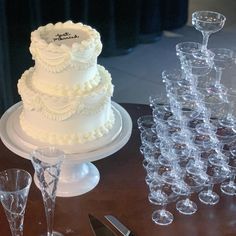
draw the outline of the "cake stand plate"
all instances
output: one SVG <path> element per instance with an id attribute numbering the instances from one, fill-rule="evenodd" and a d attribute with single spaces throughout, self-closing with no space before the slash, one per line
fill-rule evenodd
<path id="1" fill-rule="evenodd" d="M 88 144 L 78 145 L 79 147 L 77 151 L 76 145 L 72 145 L 56 146 L 66 152 L 66 157 L 63 163 L 57 191 L 57 196 L 66 197 L 81 195 L 93 189 L 98 184 L 100 177 L 99 172 L 95 165 L 89 162 L 104 158 L 111 155 L 123 147 L 129 140 L 132 130 L 132 121 L 128 113 L 123 107 L 112 101 L 112 107 L 115 117 L 115 123 L 111 131 L 106 135 L 98 140 L 89 142 Z M 49 144 L 36 141 L 24 133 L 19 124 L 19 116 L 22 109 L 22 103 L 19 102 L 8 109 L 1 118 L 0 125 L 0 129 L 1 139 L 5 146 L 13 152 L 22 157 L 30 160 L 30 153 L 38 147 L 48 145 Z M 38 187 L 38 184 L 36 180 L 35 182 Z"/>

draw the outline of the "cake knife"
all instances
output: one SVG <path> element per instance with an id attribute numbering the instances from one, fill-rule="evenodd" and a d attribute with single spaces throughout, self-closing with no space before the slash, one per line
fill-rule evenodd
<path id="1" fill-rule="evenodd" d="M 92 230 L 94 234 L 94 236 L 117 236 L 113 231 L 99 220 L 94 216 L 90 214 L 87 216 L 89 216 L 89 220 Z"/>
<path id="2" fill-rule="evenodd" d="M 134 236 L 134 234 L 124 225 L 115 217 L 111 215 L 105 215 L 105 217 L 119 232 L 124 236 Z"/>

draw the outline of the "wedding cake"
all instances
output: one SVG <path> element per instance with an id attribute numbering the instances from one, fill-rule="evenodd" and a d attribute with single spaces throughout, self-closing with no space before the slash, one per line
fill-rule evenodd
<path id="1" fill-rule="evenodd" d="M 81 23 L 75 23 L 68 21 L 64 23 L 49 24 L 41 27 L 31 33 L 31 40 L 30 51 L 35 62 L 35 66 L 24 72 L 18 83 L 18 90 L 22 99 L 23 107 L 20 117 L 20 126 L 25 133 L 32 138 L 41 142 L 58 145 L 82 144 L 99 139 L 109 133 L 114 124 L 115 120 L 111 103 L 111 97 L 113 93 L 113 87 L 110 74 L 103 66 L 97 64 L 97 57 L 101 53 L 102 47 L 99 34 L 95 29 Z"/>

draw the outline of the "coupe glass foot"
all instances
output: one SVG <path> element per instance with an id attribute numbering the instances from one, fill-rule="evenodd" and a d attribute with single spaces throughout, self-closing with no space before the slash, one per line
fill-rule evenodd
<path id="1" fill-rule="evenodd" d="M 190 215 L 194 214 L 197 210 L 197 206 L 195 202 L 194 204 L 194 202 L 189 200 L 190 199 L 186 199 L 184 200 L 178 201 L 176 204 L 176 209 L 181 213 L 186 215 Z"/>
<path id="2" fill-rule="evenodd" d="M 52 235 L 48 234 L 50 233 L 45 233 L 40 236 L 65 236 L 64 235 L 58 232 L 54 231 L 53 231 Z"/>
<path id="3" fill-rule="evenodd" d="M 206 190 L 207 191 L 204 191 L 200 192 L 198 196 L 200 201 L 205 204 L 210 205 L 214 205 L 218 203 L 220 198 L 219 195 L 214 192 L 210 191 L 210 192 Z"/>
<path id="4" fill-rule="evenodd" d="M 162 210 L 156 210 L 158 211 L 154 211 L 152 215 L 152 219 L 156 224 L 161 225 L 168 225 L 172 223 L 173 221 L 173 217 L 172 213 L 168 212 L 170 211 Z"/>
<path id="5" fill-rule="evenodd" d="M 233 196 L 231 195 L 236 195 L 236 186 L 233 182 L 233 184 L 230 184 L 229 182 L 227 183 L 222 183 L 220 187 L 221 191 L 225 194 L 229 195 Z"/>

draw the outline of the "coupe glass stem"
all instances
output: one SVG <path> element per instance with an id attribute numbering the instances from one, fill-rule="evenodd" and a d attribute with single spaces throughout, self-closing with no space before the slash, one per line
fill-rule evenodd
<path id="1" fill-rule="evenodd" d="M 166 217 L 167 216 L 166 205 L 168 204 L 162 204 L 160 211 L 160 216 L 162 217 Z"/>
<path id="2" fill-rule="evenodd" d="M 208 187 L 207 193 L 210 195 L 213 191 L 214 184 L 210 184 Z"/>
<path id="3" fill-rule="evenodd" d="M 166 217 L 166 212 L 165 207 L 162 207 L 160 211 L 160 216 L 164 217 L 165 215 Z"/>
<path id="4" fill-rule="evenodd" d="M 232 101 L 231 100 L 228 104 L 228 110 L 227 111 L 226 120 L 231 121 L 232 121 L 232 124 L 234 122 L 234 118 L 233 114 L 234 108 L 234 102 Z"/>
<path id="5" fill-rule="evenodd" d="M 235 179 L 235 175 L 233 174 L 230 175 L 229 186 L 233 186 L 234 184 Z"/>
<path id="6" fill-rule="evenodd" d="M 208 41 L 210 34 L 209 32 L 202 32 L 203 38 L 202 47 L 202 51 L 206 51 L 207 49 Z"/>
<path id="7" fill-rule="evenodd" d="M 222 76 L 222 70 L 220 69 L 216 69 L 216 84 L 219 84 L 221 80 Z"/>
<path id="8" fill-rule="evenodd" d="M 190 202 L 189 196 L 185 199 L 186 205 L 190 205 L 191 201 Z"/>
<path id="9" fill-rule="evenodd" d="M 230 101 L 229 105 L 229 109 L 228 113 L 231 119 L 232 117 L 233 119 L 233 113 L 235 105 L 235 102 L 234 101 Z"/>

